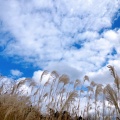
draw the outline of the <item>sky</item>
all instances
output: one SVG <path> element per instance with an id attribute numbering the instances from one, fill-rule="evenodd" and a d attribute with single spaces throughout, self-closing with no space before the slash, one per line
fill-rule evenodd
<path id="1" fill-rule="evenodd" d="M 16 79 L 26 77 L 38 78 L 44 70 L 52 71 L 55 70 L 60 74 L 68 74 L 71 80 L 82 79 L 84 75 L 87 75 L 91 78 L 89 79 L 99 83 L 107 83 L 114 82 L 106 65 L 113 65 L 115 68 L 118 74 L 120 74 L 120 0 L 56 0 L 0 0 L 0 74 L 8 77 Z"/>

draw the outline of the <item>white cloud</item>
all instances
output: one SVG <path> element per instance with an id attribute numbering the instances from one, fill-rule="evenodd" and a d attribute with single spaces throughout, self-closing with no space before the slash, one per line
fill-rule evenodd
<path id="1" fill-rule="evenodd" d="M 72 67 L 65 63 L 58 62 L 54 63 L 56 62 L 52 62 L 48 65 L 50 66 L 48 66 L 44 69 L 51 71 L 55 70 L 55 72 L 56 70 L 59 75 L 65 74 L 69 76 L 71 81 L 72 79 L 73 81 L 80 78 L 82 75 L 83 77 L 83 72 L 79 70 L 74 67 Z"/>
<path id="2" fill-rule="evenodd" d="M 91 81 L 95 81 L 96 83 L 100 83 L 104 85 L 108 84 L 112 84 L 114 81 L 114 79 L 112 75 L 111 76 L 111 72 L 110 72 L 108 67 L 106 66 L 102 68 L 96 72 L 89 72 L 88 75 L 89 76 Z M 113 61 L 109 61 L 108 65 L 110 65 L 114 66 L 115 69 L 117 74 L 120 76 L 120 63 L 119 65 L 120 61 L 120 60 L 111 60 Z"/>
<path id="3" fill-rule="evenodd" d="M 98 74 L 105 68 L 101 69 L 105 63 L 113 63 L 115 59 L 119 64 L 120 49 L 119 44 L 120 46 L 120 30 L 110 30 L 110 29 L 120 6 L 120 1 L 116 0 L 85 0 L 87 1 L 81 0 L 75 0 L 77 1 L 72 0 L 68 1 L 68 0 L 55 1 L 49 0 L 34 0 L 28 1 L 6 0 L 4 1 L 0 0 L 0 19 L 4 27 L 4 30 L 9 31 L 14 38 L 15 39 L 8 43 L 3 53 L 9 56 L 22 58 L 21 59 L 26 62 L 30 62 L 44 69 L 48 69 L 50 70 L 54 69 L 61 73 L 67 73 L 73 79 L 77 78 L 84 75 L 91 71 Z M 111 53 L 114 47 L 118 53 L 114 57 Z M 34 73 L 34 79 L 41 74 L 41 70 Z M 79 49 L 73 44 L 75 43 L 81 45 L 81 48 Z M 108 28 L 101 35 L 99 31 L 100 31 L 105 28 Z M 14 72 L 11 74 L 19 75 L 19 72 Z"/>
<path id="4" fill-rule="evenodd" d="M 44 85 L 48 80 L 50 78 L 50 73 L 47 74 L 43 74 L 44 71 L 39 70 L 34 72 L 32 77 L 35 82 L 40 85 L 41 84 L 41 85 Z M 42 77 L 42 81 L 41 81 L 41 75 L 43 75 L 43 77 Z M 40 81 L 41 81 L 41 82 Z"/>
<path id="5" fill-rule="evenodd" d="M 15 83 L 15 82 L 19 82 L 25 79 L 25 77 L 21 78 L 20 78 L 15 81 L 12 79 L 8 77 L 2 76 L 4 77 L 0 77 L 0 87 L 2 84 L 5 91 L 10 92 L 11 90 L 11 89 Z M 25 84 L 21 86 L 19 90 L 24 92 L 22 93 L 25 94 L 28 92 L 30 93 L 30 88 Z"/>
<path id="6" fill-rule="evenodd" d="M 13 76 L 15 76 L 20 77 L 23 73 L 21 71 L 17 70 L 14 70 L 14 69 L 10 71 Z"/>

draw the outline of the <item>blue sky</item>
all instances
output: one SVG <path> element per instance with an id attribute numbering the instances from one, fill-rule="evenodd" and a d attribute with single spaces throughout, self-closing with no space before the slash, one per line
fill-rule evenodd
<path id="1" fill-rule="evenodd" d="M 69 75 L 71 79 L 82 78 L 85 74 L 89 75 L 91 79 L 95 80 L 97 82 L 101 82 L 100 78 L 103 79 L 109 78 L 108 70 L 106 66 L 109 64 L 114 65 L 120 74 L 120 1 L 116 0 L 97 0 L 86 0 L 86 2 L 83 0 L 63 0 L 59 1 L 47 0 L 33 0 L 29 1 L 23 0 L 19 1 L 15 0 L 0 0 L 0 73 L 5 76 L 12 77 L 16 79 L 20 77 L 34 77 L 34 75 L 38 75 L 40 74 L 35 74 L 47 69 L 49 71 L 55 70 L 62 74 L 64 73 Z M 106 82 L 110 82 L 109 80 Z"/>

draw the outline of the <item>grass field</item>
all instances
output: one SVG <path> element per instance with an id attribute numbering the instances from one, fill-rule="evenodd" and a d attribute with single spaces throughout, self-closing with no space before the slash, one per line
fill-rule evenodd
<path id="1" fill-rule="evenodd" d="M 61 75 L 60 77 L 56 71 L 51 72 L 49 77 L 47 81 L 43 84 L 41 84 L 41 83 L 44 78 L 48 73 L 47 71 L 44 71 L 39 80 L 40 84 L 35 83 L 32 79 L 26 79 L 19 81 L 14 81 L 16 82 L 10 81 L 12 82 L 8 84 L 2 81 L 7 78 L 1 76 L 0 89 L 0 120 L 80 120 L 81 118 L 80 116 L 86 120 L 120 120 L 120 79 L 115 70 L 113 66 L 108 66 L 109 69 L 112 75 L 114 81 L 114 85 L 109 85 L 103 86 L 102 84 L 98 84 L 93 81 L 90 81 L 88 76 L 85 76 L 83 80 L 81 82 L 80 80 L 70 81 L 69 77 L 66 75 Z M 85 81 L 91 82 L 89 86 L 86 86 L 87 90 L 88 91 L 84 91 L 83 87 L 85 83 Z M 23 85 L 26 85 L 29 89 L 29 90 L 25 92 L 25 89 L 23 89 Z M 83 99 L 87 101 L 85 101 L 85 105 L 83 108 Z"/>

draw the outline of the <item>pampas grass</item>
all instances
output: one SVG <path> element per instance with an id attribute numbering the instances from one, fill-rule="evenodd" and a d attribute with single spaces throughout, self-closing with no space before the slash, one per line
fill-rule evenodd
<path id="1" fill-rule="evenodd" d="M 115 70 L 114 67 L 109 65 L 108 67 L 114 79 L 114 86 L 108 85 L 104 86 L 100 84 L 95 83 L 94 81 L 90 81 L 89 77 L 86 74 L 83 80 L 79 80 L 71 81 L 70 80 L 68 76 L 64 74 L 60 76 L 56 71 L 52 71 L 50 74 L 48 71 L 44 71 L 40 77 L 39 84 L 35 83 L 35 81 L 29 78 L 19 81 L 11 82 L 11 84 L 6 84 L 5 82 L 0 82 L 0 120 L 78 120 L 82 117 L 78 117 L 81 116 L 87 120 L 110 120 L 115 119 L 114 117 L 119 120 L 120 114 L 120 79 Z M 90 86 L 86 86 L 87 90 L 85 95 L 84 96 L 85 92 L 83 88 L 84 84 L 86 81 L 90 83 Z M 47 81 L 43 84 L 42 85 L 42 81 L 46 75 L 48 75 L 49 73 L 49 77 Z M 82 101 L 83 97 L 85 99 L 86 97 L 86 104 L 84 108 L 82 108 Z M 27 86 L 30 90 L 25 92 L 23 85 Z M 0 77 L 1 81 L 5 78 L 4 77 Z"/>

